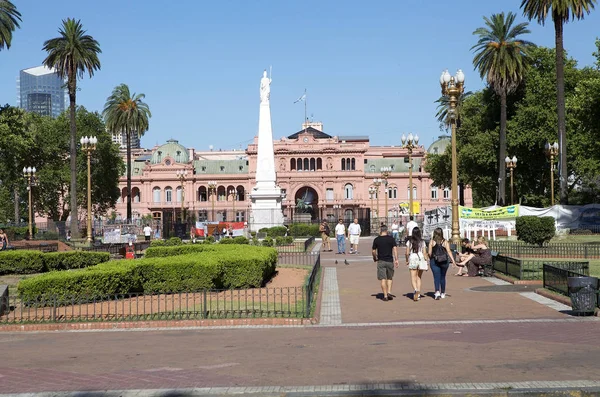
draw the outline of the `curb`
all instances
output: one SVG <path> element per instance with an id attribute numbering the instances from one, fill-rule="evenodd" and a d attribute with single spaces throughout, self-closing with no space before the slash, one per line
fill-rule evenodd
<path id="1" fill-rule="evenodd" d="M 509 276 L 495 272 L 493 276 L 497 278 L 515 285 L 543 285 L 543 280 L 517 280 Z M 570 305 L 570 300 L 569 303 Z"/>

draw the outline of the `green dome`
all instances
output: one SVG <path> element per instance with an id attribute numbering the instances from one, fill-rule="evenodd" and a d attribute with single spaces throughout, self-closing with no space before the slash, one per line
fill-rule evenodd
<path id="1" fill-rule="evenodd" d="M 152 155 L 151 162 L 153 164 L 158 164 L 163 162 L 167 158 L 169 158 L 176 163 L 189 163 L 189 155 L 187 149 L 183 145 L 179 144 L 177 140 L 171 139 L 167 141 L 167 143 L 162 145 L 155 150 Z"/>
<path id="2" fill-rule="evenodd" d="M 433 154 L 437 154 L 441 155 L 445 152 L 447 145 L 448 147 L 451 143 L 451 137 L 446 135 L 438 136 L 438 140 L 437 140 L 431 144 L 427 150 L 428 153 Z"/>

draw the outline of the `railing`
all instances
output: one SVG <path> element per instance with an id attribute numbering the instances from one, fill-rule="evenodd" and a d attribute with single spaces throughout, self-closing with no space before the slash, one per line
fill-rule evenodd
<path id="1" fill-rule="evenodd" d="M 44 296 L 28 301 L 16 296 L 0 297 L 0 307 L 7 309 L 0 317 L 0 324 L 56 322 L 125 321 L 215 319 L 258 318 L 310 318 L 315 303 L 320 269 L 320 253 L 285 254 L 279 254 L 287 259 L 294 258 L 296 262 L 303 262 L 313 267 L 304 285 L 295 287 L 259 288 L 228 290 L 202 290 L 191 292 L 145 294 L 139 293 L 93 296 L 62 297 L 54 296 Z M 299 256 L 304 256 L 305 260 L 299 260 Z"/>
<path id="2" fill-rule="evenodd" d="M 574 266 L 570 263 L 543 263 L 543 287 L 561 294 L 568 296 L 568 278 L 572 277 L 589 276 L 589 266 L 586 262 L 585 266 L 577 265 L 579 266 Z"/>
<path id="3" fill-rule="evenodd" d="M 285 265 L 312 266 L 319 261 L 320 263 L 320 252 L 278 252 L 278 265 Z"/>
<path id="4" fill-rule="evenodd" d="M 129 245 L 126 243 L 118 243 L 116 244 L 104 244 L 98 245 L 84 246 L 77 249 L 84 251 L 103 252 L 107 252 L 113 255 L 122 255 L 125 249 Z M 146 249 L 150 246 L 150 242 L 145 241 L 134 243 L 134 247 L 135 251 L 142 251 Z"/>
<path id="5" fill-rule="evenodd" d="M 54 252 L 58 251 L 58 243 L 39 243 L 34 245 L 25 244 L 27 245 L 10 246 L 9 250 L 10 249 L 19 250 L 36 250 L 44 252 Z"/>
<path id="6" fill-rule="evenodd" d="M 542 246 L 537 246 L 527 245 L 519 242 L 507 241 L 497 241 L 489 241 L 489 247 L 494 250 L 500 252 L 501 254 L 516 257 L 552 258 L 582 258 L 589 259 L 600 258 L 600 244 L 596 243 L 553 243 Z"/>
<path id="7" fill-rule="evenodd" d="M 305 252 L 308 251 L 308 250 L 314 242 L 316 237 L 312 236 L 305 240 L 304 245 L 304 250 Z"/>
<path id="8" fill-rule="evenodd" d="M 493 264 L 494 270 L 511 276 L 521 280 L 539 280 L 543 279 L 543 265 L 547 263 L 552 265 L 555 264 L 561 267 L 567 268 L 571 270 L 584 269 L 589 269 L 589 261 L 546 261 L 527 259 L 521 259 L 503 255 L 498 255 L 493 258 Z"/>

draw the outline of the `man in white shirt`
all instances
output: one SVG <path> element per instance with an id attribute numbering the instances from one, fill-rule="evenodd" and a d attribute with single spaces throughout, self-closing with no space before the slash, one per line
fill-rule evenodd
<path id="1" fill-rule="evenodd" d="M 409 219 L 409 221 L 406 226 L 407 234 L 407 240 L 412 236 L 412 232 L 415 227 L 418 227 L 418 224 L 414 221 L 414 217 L 411 215 Z"/>
<path id="2" fill-rule="evenodd" d="M 359 224 L 358 223 L 358 219 L 355 218 L 353 223 L 349 224 L 348 231 L 350 243 L 350 254 L 358 254 L 358 247 L 359 239 L 361 232 L 361 228 Z"/>
<path id="3" fill-rule="evenodd" d="M 339 221 L 335 228 L 336 239 L 337 243 L 338 250 L 337 254 L 345 254 L 345 247 L 346 229 L 342 219 L 339 219 Z"/>
<path id="4" fill-rule="evenodd" d="M 147 223 L 143 230 L 144 235 L 145 239 L 145 241 L 150 241 L 152 232 L 152 229 Z"/>

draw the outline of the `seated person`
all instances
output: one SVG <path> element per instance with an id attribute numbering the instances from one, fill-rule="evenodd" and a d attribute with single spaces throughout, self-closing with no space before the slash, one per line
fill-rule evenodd
<path id="1" fill-rule="evenodd" d="M 487 264 L 490 264 L 492 260 L 491 251 L 488 246 L 485 236 L 480 236 L 477 240 L 477 244 L 472 247 L 473 253 L 466 254 L 463 259 L 459 265 L 465 266 L 466 264 L 469 273 L 465 276 L 473 277 L 478 275 L 480 268 Z"/>
<path id="2" fill-rule="evenodd" d="M 465 265 L 461 263 L 471 254 L 473 253 L 472 244 L 468 238 L 463 238 L 461 241 L 461 253 L 456 252 L 455 262 L 457 267 L 459 268 L 457 273 L 455 275 L 459 276 L 462 275 L 462 272 Z"/>

